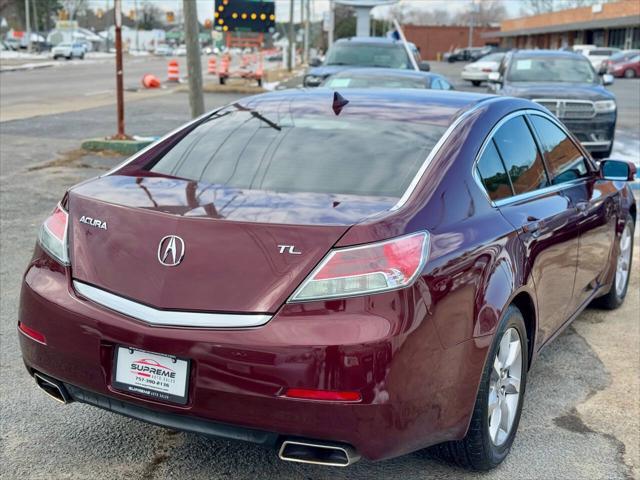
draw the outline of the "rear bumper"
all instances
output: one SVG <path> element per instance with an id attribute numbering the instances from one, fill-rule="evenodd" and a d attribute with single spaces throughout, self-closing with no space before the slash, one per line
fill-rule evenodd
<path id="1" fill-rule="evenodd" d="M 488 79 L 488 72 L 476 71 L 467 71 L 463 70 L 461 74 L 461 78 L 468 81 L 487 81 Z"/>
<path id="2" fill-rule="evenodd" d="M 376 296 L 374 302 L 365 298 L 284 306 L 267 325 L 250 329 L 207 329 L 152 326 L 111 311 L 75 295 L 68 272 L 37 250 L 36 257 L 25 274 L 20 303 L 19 321 L 45 335 L 46 346 L 19 334 L 23 358 L 29 371 L 38 371 L 66 384 L 74 399 L 156 424 L 200 433 L 272 444 L 291 436 L 349 444 L 368 459 L 383 459 L 407 453 L 443 441 L 462 438 L 466 433 L 488 344 L 473 339 L 445 349 L 441 345 L 433 320 L 417 314 L 426 310 L 414 307 L 421 302 L 416 288 Z M 114 351 L 120 345 L 191 359 L 187 405 L 168 404 L 118 390 L 112 386 Z M 363 397 L 360 403 L 340 403 L 292 399 L 282 396 L 287 388 L 359 391 Z"/>

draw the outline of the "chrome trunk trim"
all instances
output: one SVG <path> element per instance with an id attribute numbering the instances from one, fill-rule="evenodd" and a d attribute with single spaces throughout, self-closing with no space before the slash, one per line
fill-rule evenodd
<path id="1" fill-rule="evenodd" d="M 267 314 L 246 314 L 224 313 L 193 312 L 187 311 L 160 310 L 125 298 L 79 281 L 73 280 L 73 287 L 83 297 L 109 309 L 155 326 L 176 327 L 219 328 L 244 328 L 261 326 L 267 323 L 272 317 Z"/>

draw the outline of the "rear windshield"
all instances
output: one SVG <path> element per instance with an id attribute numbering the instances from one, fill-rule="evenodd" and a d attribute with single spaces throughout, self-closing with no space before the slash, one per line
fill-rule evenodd
<path id="1" fill-rule="evenodd" d="M 425 78 L 421 78 L 397 76 L 387 76 L 377 75 L 361 76 L 357 74 L 352 75 L 346 74 L 341 74 L 329 78 L 324 85 L 329 88 L 427 88 L 427 82 Z"/>
<path id="2" fill-rule="evenodd" d="M 244 108 L 220 113 L 189 133 L 159 159 L 146 167 L 151 172 L 232 188 L 285 192 L 300 192 L 400 197 L 435 144 L 445 131 L 445 126 L 420 122 L 413 123 L 396 120 L 331 116 L 321 114 L 307 113 L 279 118 Z"/>

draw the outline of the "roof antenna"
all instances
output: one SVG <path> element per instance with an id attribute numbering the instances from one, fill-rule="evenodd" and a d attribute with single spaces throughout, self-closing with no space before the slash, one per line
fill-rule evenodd
<path id="1" fill-rule="evenodd" d="M 344 107 L 350 102 L 342 96 L 337 92 L 334 92 L 334 96 L 333 101 L 332 108 L 335 114 L 335 115 L 339 115 Z"/>

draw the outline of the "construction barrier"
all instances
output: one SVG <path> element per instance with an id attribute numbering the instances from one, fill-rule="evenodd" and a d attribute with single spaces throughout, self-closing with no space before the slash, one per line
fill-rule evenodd
<path id="1" fill-rule="evenodd" d="M 161 82 L 156 76 L 149 74 L 147 74 L 142 77 L 142 85 L 146 88 L 160 88 L 161 86 Z"/>
<path id="2" fill-rule="evenodd" d="M 208 61 L 208 74 L 212 75 L 216 75 L 217 71 L 217 62 L 216 57 L 211 57 Z"/>
<path id="3" fill-rule="evenodd" d="M 168 70 L 167 81 L 170 82 L 178 82 L 180 81 L 179 70 L 179 64 L 177 60 L 171 60 L 168 64 Z"/>

